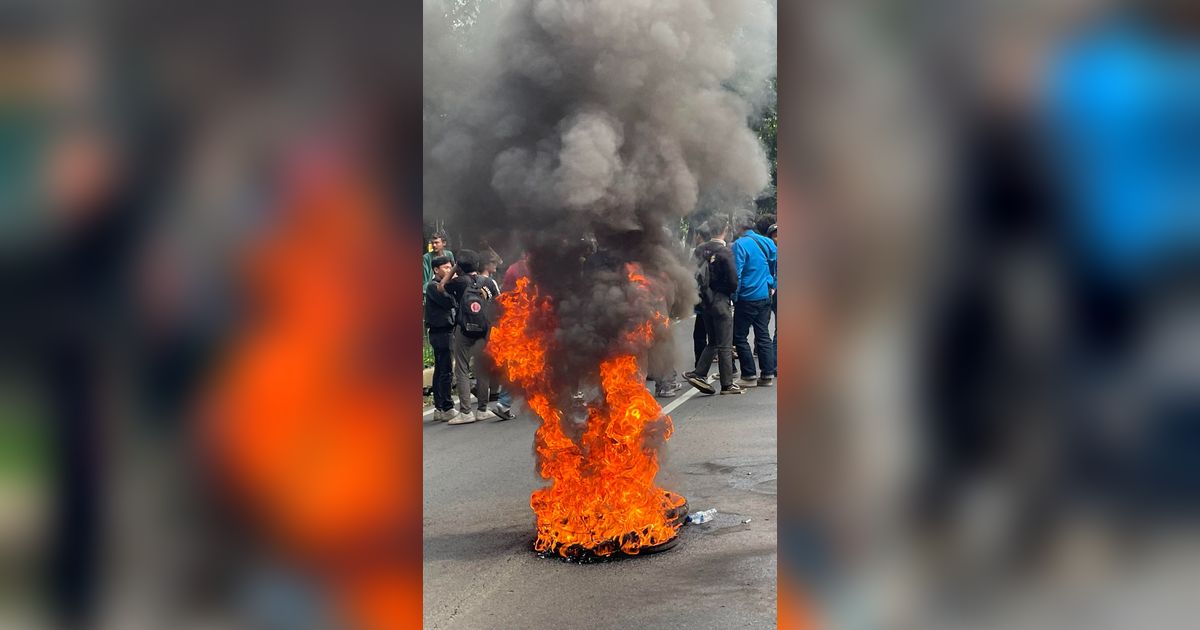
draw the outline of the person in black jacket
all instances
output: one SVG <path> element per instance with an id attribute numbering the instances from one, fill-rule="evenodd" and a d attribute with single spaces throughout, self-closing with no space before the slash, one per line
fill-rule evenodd
<path id="1" fill-rule="evenodd" d="M 446 421 L 453 419 L 457 415 L 451 395 L 451 388 L 453 376 L 452 353 L 452 340 L 454 331 L 456 298 L 445 288 L 452 278 L 454 265 L 453 261 L 447 256 L 438 256 L 431 259 L 432 277 L 425 287 L 424 317 L 430 343 L 434 353 L 434 372 L 432 386 L 435 410 L 434 415 L 435 420 Z"/>
<path id="2" fill-rule="evenodd" d="M 454 377 L 457 385 L 459 398 L 458 416 L 447 421 L 454 426 L 497 417 L 488 408 L 489 374 L 485 364 L 487 360 L 485 353 L 487 333 L 480 337 L 469 335 L 459 321 L 453 331 Z M 495 298 L 490 285 L 478 272 L 482 265 L 481 257 L 476 251 L 463 249 L 458 255 L 454 278 L 446 284 L 446 290 L 460 306 L 469 287 L 481 288 L 489 301 Z M 470 375 L 473 370 L 475 375 L 477 407 L 472 416 L 471 405 L 472 388 Z"/>
<path id="3" fill-rule="evenodd" d="M 694 255 L 701 271 L 698 281 L 701 299 L 701 317 L 704 325 L 708 343 L 697 362 L 695 370 L 684 375 L 687 381 L 702 392 L 710 395 L 717 392 L 708 381 L 708 374 L 715 356 L 718 360 L 718 367 L 721 385 L 721 394 L 740 394 L 744 391 L 733 380 L 733 333 L 732 295 L 736 294 L 738 287 L 737 271 L 732 252 L 725 242 L 727 226 L 723 225 L 718 229 L 706 223 L 699 228 L 700 234 L 708 240 L 695 249 Z"/>

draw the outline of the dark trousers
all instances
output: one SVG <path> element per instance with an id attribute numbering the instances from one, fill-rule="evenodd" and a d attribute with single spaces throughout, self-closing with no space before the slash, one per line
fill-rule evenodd
<path id="1" fill-rule="evenodd" d="M 434 353 L 434 371 L 432 383 L 433 398 L 435 408 L 440 411 L 446 411 L 453 408 L 453 401 L 451 397 L 451 390 L 453 378 L 452 349 L 453 330 L 441 331 L 441 332 L 429 330 L 429 341 Z"/>
<path id="2" fill-rule="evenodd" d="M 695 371 L 701 378 L 706 378 L 711 367 L 714 357 L 717 358 L 721 385 L 724 390 L 733 383 L 733 316 L 731 304 L 728 297 L 719 294 L 714 303 L 706 307 L 699 318 L 702 322 L 709 342 L 698 358 Z"/>
<path id="3" fill-rule="evenodd" d="M 695 322 L 693 333 L 694 351 L 694 361 L 699 364 L 700 357 L 708 343 L 708 338 L 703 320 L 702 311 L 698 310 L 696 313 Z"/>
<path id="4" fill-rule="evenodd" d="M 739 301 L 734 310 L 733 336 L 743 379 L 754 379 L 757 371 L 754 354 L 751 349 L 748 338 L 749 332 L 753 326 L 755 341 L 755 346 L 761 366 L 761 376 L 776 376 L 776 361 L 774 344 L 768 329 L 771 316 L 771 299 L 754 301 Z"/>
<path id="5" fill-rule="evenodd" d="M 489 367 L 486 363 L 485 349 L 487 342 L 487 337 L 477 338 L 469 337 L 462 332 L 461 328 L 456 328 L 454 334 L 454 370 L 459 396 L 459 411 L 466 413 L 470 411 L 471 393 L 470 373 L 473 366 L 476 379 L 476 388 L 477 410 L 486 411 L 489 400 L 490 384 Z"/>

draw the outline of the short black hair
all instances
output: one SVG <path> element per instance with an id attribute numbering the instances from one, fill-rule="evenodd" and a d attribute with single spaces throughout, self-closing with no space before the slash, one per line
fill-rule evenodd
<path id="1" fill-rule="evenodd" d="M 431 260 L 431 267 L 435 268 L 447 264 L 455 262 L 447 256 L 442 255 L 435 257 Z"/>
<path id="2" fill-rule="evenodd" d="M 696 231 L 699 236 L 706 241 L 711 239 L 715 236 L 714 225 L 711 221 L 707 221 L 697 226 Z"/>
<path id="3" fill-rule="evenodd" d="M 459 251 L 456 257 L 457 266 L 462 272 L 468 274 L 478 272 L 480 266 L 478 253 L 472 250 L 464 250 Z"/>
<path id="4" fill-rule="evenodd" d="M 769 234 L 769 228 L 776 223 L 776 216 L 772 214 L 765 214 L 759 216 L 754 227 L 760 234 L 767 235 Z"/>

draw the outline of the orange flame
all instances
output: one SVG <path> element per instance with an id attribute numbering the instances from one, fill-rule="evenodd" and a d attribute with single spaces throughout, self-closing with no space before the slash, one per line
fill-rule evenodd
<path id="1" fill-rule="evenodd" d="M 488 350 L 509 381 L 526 391 L 530 408 L 543 420 L 535 436 L 540 475 L 552 483 L 533 492 L 530 503 L 538 522 L 535 550 L 569 556 L 584 550 L 598 556 L 608 556 L 619 550 L 630 555 L 675 538 L 679 529 L 668 513 L 684 504 L 684 498 L 655 486 L 654 479 L 658 471 L 657 442 L 669 439 L 673 426 L 646 387 L 634 353 L 621 353 L 600 363 L 599 380 L 603 398 L 587 404 L 587 427 L 577 442 L 564 432 L 562 411 L 555 406 L 553 376 L 545 364 L 554 325 L 553 304 L 526 278 L 519 280 L 515 291 L 500 296 L 503 314 L 490 339 Z M 624 336 L 627 342 L 641 348 L 649 347 L 657 329 L 670 321 L 658 311 L 653 319 L 639 324 Z M 649 290 L 649 281 L 631 266 L 629 280 Z"/>
<path id="2" fill-rule="evenodd" d="M 404 505 L 419 505 L 419 487 L 395 482 L 405 474 L 405 462 L 420 461 L 420 444 L 409 439 L 396 419 L 398 400 L 393 342 L 401 301 L 389 282 L 378 282 L 399 267 L 398 250 L 385 219 L 383 199 L 351 169 L 330 165 L 290 180 L 277 227 L 253 250 L 249 275 L 260 310 L 238 335 L 210 390 L 202 433 L 212 469 L 281 552 L 320 573 L 342 611 L 359 627 L 377 629 L 408 627 L 419 617 L 419 553 L 393 541 L 419 539 L 419 520 L 404 512 Z"/>

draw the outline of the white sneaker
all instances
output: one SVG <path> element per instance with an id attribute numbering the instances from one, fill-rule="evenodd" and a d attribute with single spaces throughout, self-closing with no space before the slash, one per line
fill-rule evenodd
<path id="1" fill-rule="evenodd" d="M 475 422 L 477 418 L 470 413 L 464 413 L 456 412 L 454 417 L 448 420 L 446 424 L 453 425 L 457 425 L 471 423 Z"/>
<path id="2" fill-rule="evenodd" d="M 476 410 L 474 413 L 474 420 L 476 421 L 487 420 L 485 419 L 495 418 L 496 416 L 492 411 L 488 410 Z"/>
<path id="3" fill-rule="evenodd" d="M 453 408 L 451 409 L 435 412 L 435 419 L 439 421 L 448 421 L 455 418 L 459 413 Z"/>
<path id="4" fill-rule="evenodd" d="M 758 387 L 758 378 L 751 379 L 741 378 L 737 382 L 737 384 L 744 388 Z"/>

